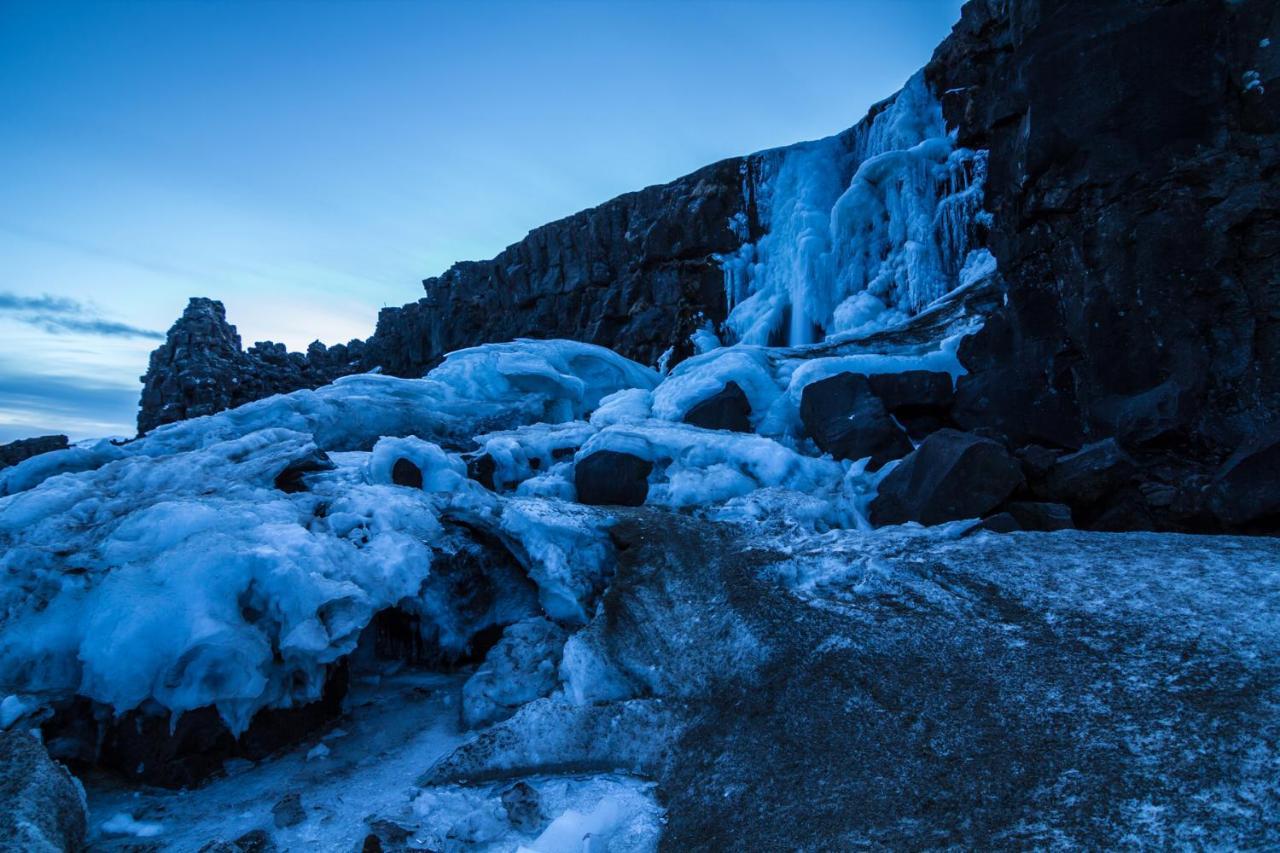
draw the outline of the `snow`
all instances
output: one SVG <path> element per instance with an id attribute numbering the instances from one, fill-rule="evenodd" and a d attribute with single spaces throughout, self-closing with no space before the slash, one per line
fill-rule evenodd
<path id="1" fill-rule="evenodd" d="M 120 835 L 125 835 L 142 838 L 154 837 L 160 835 L 164 830 L 162 824 L 137 821 L 129 813 L 119 812 L 110 818 L 101 825 L 101 830 L 109 834 Z"/>

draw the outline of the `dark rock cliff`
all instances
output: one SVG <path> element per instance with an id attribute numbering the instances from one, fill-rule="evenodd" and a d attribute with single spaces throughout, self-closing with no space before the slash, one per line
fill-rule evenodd
<path id="1" fill-rule="evenodd" d="M 1016 445 L 1033 443 L 1069 449 L 1114 436 L 1140 457 L 1143 469 L 1123 508 L 1116 500 L 1114 526 L 1213 526 L 1204 503 L 1218 464 L 1235 449 L 1275 430 L 1280 405 L 1280 11 L 1271 0 L 1130 0 L 1121 4 L 1105 0 L 973 0 L 926 70 L 928 80 L 942 96 L 947 123 L 958 128 L 960 145 L 990 149 L 986 205 L 994 213 L 990 245 L 1008 285 L 1008 301 L 960 351 L 970 375 L 959 382 L 956 417 L 965 427 L 995 429 Z"/>
<path id="2" fill-rule="evenodd" d="M 608 346 L 631 358 L 652 365 L 670 347 L 677 356 L 689 353 L 688 339 L 703 314 L 718 320 L 725 314 L 723 276 L 715 254 L 735 251 L 743 241 L 729 226 L 732 216 L 750 206 L 750 158 L 734 158 L 717 163 L 668 184 L 649 187 L 539 228 L 489 261 L 457 263 L 441 276 L 424 280 L 427 297 L 403 307 L 383 309 L 369 347 L 369 361 L 396 375 L 420 375 L 446 352 L 483 342 L 528 337 L 565 337 Z"/>
<path id="3" fill-rule="evenodd" d="M 970 374 L 961 379 L 951 415 L 956 426 L 1002 440 L 1022 457 L 1068 452 L 1112 438 L 1133 458 L 1134 474 L 1081 512 L 1086 526 L 1106 528 L 1239 529 L 1275 527 L 1280 501 L 1257 480 L 1255 461 L 1280 454 L 1280 8 L 1268 0 L 972 0 L 925 70 L 960 145 L 989 151 L 984 204 L 993 216 L 988 242 L 1009 292 L 959 354 Z M 720 322 L 726 310 L 719 256 L 762 234 L 754 190 L 775 151 L 719 162 L 667 185 L 650 187 L 537 229 L 490 261 L 458 263 L 441 277 L 425 280 L 426 298 L 381 314 L 376 332 L 364 345 L 299 355 L 261 346 L 244 354 L 212 302 L 196 302 L 151 360 L 140 429 L 376 367 L 398 375 L 419 375 L 452 349 L 516 337 L 567 337 L 599 343 L 651 365 L 669 348 L 679 361 L 702 317 Z"/>
<path id="4" fill-rule="evenodd" d="M 214 413 L 275 394 L 318 387 L 360 369 L 364 345 L 359 340 L 329 348 L 316 341 L 305 354 L 288 352 L 284 345 L 266 341 L 244 350 L 235 327 L 227 322 L 223 303 L 207 298 L 192 298 L 183 314 L 168 331 L 166 342 L 151 354 L 147 373 L 142 377 L 143 389 L 138 417 L 139 433 L 144 433 L 162 424 Z"/>

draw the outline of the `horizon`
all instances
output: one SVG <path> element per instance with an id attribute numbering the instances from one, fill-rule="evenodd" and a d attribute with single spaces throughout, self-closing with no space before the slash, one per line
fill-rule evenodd
<path id="1" fill-rule="evenodd" d="M 308 5 L 231 3 L 7 4 L 0 14 L 0 106 L 9 118 L 0 134 L 0 151 L 11 170 L 0 212 L 0 250 L 8 261 L 0 295 L 0 442 L 46 433 L 66 433 L 74 439 L 131 434 L 147 358 L 193 295 L 218 299 L 246 345 L 269 339 L 301 351 L 312 339 L 331 344 L 371 335 L 378 310 L 421 298 L 421 281 L 459 261 L 489 259 L 539 226 L 645 186 L 665 183 L 717 160 L 830 135 L 851 126 L 923 65 L 959 15 L 960 0 L 919 0 L 884 10 L 869 2 L 792 4 L 783 16 L 767 3 L 488 4 L 482 8 L 410 3 Z M 769 44 L 750 40 L 768 27 Z"/>

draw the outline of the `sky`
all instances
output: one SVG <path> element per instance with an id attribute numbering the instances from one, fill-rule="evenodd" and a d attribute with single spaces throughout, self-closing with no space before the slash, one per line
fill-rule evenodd
<path id="1" fill-rule="evenodd" d="M 921 67 L 958 17 L 961 0 L 587 0 L 428 2 L 310 0 L 154 0 L 0 0 L 0 440 L 61 431 L 75 438 L 131 434 L 146 358 L 192 295 L 221 298 L 246 344 L 270 338 L 301 350 L 313 339 L 334 343 L 371 334 L 379 308 L 419 299 L 422 281 L 459 260 L 489 258 L 533 228 L 642 186 L 669 181 L 717 159 L 827 135 L 848 127 Z"/>

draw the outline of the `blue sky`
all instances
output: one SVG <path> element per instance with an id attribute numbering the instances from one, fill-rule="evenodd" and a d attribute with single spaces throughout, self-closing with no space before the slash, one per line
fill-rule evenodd
<path id="1" fill-rule="evenodd" d="M 666 181 L 720 158 L 830 134 L 853 124 L 870 104 L 892 93 L 928 56 L 958 16 L 960 0 L 585 2 L 237 2 L 0 0 L 0 364 L 0 441 L 41 432 L 68 432 L 74 437 L 130 433 L 147 354 L 193 294 L 222 299 L 246 343 L 269 338 L 300 348 L 316 337 L 331 343 L 371 333 L 378 308 L 418 299 L 421 280 L 458 260 L 490 257 L 538 225 L 645 185 Z"/>

